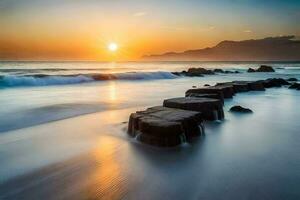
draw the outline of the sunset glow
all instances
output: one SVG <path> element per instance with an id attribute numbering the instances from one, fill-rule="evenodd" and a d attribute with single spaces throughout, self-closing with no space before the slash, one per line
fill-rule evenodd
<path id="1" fill-rule="evenodd" d="M 300 29 L 295 19 L 299 18 L 299 1 L 231 1 L 227 0 L 223 1 L 185 1 L 175 0 L 162 2 L 157 0 L 149 1 L 128 0 L 104 1 L 49 1 L 25 0 L 19 3 L 15 1 L 3 1 L 0 6 L 0 59 L 7 60 L 111 60 L 112 52 L 118 53 L 114 59 L 121 60 L 139 60 L 142 56 L 152 54 L 161 54 L 167 52 L 180 52 L 188 50 L 211 47 L 223 40 L 236 40 L 255 39 L 273 36 L 286 35 L 300 35 Z M 110 45 L 109 52 L 107 46 L 112 39 L 117 45 Z M 118 43 L 122 43 L 122 49 L 118 49 Z"/>
<path id="2" fill-rule="evenodd" d="M 118 50 L 118 45 L 116 43 L 112 42 L 113 43 L 109 43 L 108 47 L 107 47 L 109 51 L 112 51 L 113 52 Z"/>

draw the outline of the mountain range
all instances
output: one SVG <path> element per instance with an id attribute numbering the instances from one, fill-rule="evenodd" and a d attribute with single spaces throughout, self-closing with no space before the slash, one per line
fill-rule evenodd
<path id="1" fill-rule="evenodd" d="M 239 41 L 223 41 L 218 44 L 214 47 L 201 49 L 189 50 L 182 52 L 169 52 L 159 55 L 147 55 L 142 57 L 143 60 L 154 61 L 300 61 L 300 40 L 296 40 L 296 36 L 282 36 L 280 37 L 270 37 L 262 39 L 255 39 Z"/>

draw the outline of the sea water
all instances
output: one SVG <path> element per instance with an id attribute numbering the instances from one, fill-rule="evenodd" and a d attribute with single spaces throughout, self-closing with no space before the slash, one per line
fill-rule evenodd
<path id="1" fill-rule="evenodd" d="M 248 197 L 257 192 L 266 199 L 296 199 L 299 195 L 297 188 L 300 179 L 299 144 L 300 92 L 283 88 L 268 89 L 264 92 L 253 92 L 237 94 L 233 99 L 225 100 L 225 121 L 205 123 L 206 136 L 195 143 L 175 150 L 162 150 L 141 145 L 126 136 L 126 122 L 130 113 L 151 106 L 161 105 L 164 98 L 183 96 L 185 91 L 193 86 L 237 80 L 257 80 L 275 77 L 300 79 L 300 63 L 267 63 L 275 67 L 276 73 L 246 73 L 248 67 L 256 67 L 264 63 L 178 62 L 130 63 L 40 62 L 1 62 L 0 67 L 0 152 L 1 165 L 0 176 L 2 182 L 53 163 L 79 155 L 93 147 L 105 136 L 116 138 L 121 141 L 113 145 L 113 155 L 127 168 L 122 172 L 129 179 L 127 184 L 139 182 L 131 192 L 126 192 L 126 196 L 136 198 L 146 196 L 150 199 L 158 199 L 164 197 L 171 199 L 199 198 L 218 199 L 222 193 L 223 199 L 243 199 L 244 194 Z M 189 67 L 220 68 L 228 70 L 236 70 L 242 73 L 209 75 L 202 77 L 177 77 L 170 72 L 185 70 Z M 250 108 L 255 112 L 249 115 L 239 115 L 228 112 L 230 106 L 238 104 Z M 101 79 L 94 79 L 100 75 Z"/>

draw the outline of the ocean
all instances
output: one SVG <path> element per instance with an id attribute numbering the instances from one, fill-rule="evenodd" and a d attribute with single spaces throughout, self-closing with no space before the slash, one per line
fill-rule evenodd
<path id="1" fill-rule="evenodd" d="M 126 135 L 126 128 L 129 114 L 134 111 L 162 104 L 163 99 L 182 96 L 186 90 L 194 86 L 237 80 L 257 80 L 275 77 L 300 79 L 300 62 L 270 62 L 266 64 L 274 67 L 276 73 L 246 73 L 249 66 L 254 68 L 266 63 L 260 62 L 132 62 L 116 63 L 94 62 L 0 62 L 0 186 L 5 189 L 0 190 L 0 198 L 33 197 L 37 192 L 39 184 L 46 188 L 42 196 L 49 199 L 72 197 L 82 190 L 71 189 L 54 194 L 58 187 L 49 183 L 53 174 L 43 175 L 47 179 L 28 180 L 31 186 L 19 185 L 19 179 L 36 171 L 84 154 L 94 148 L 98 149 L 100 162 L 106 163 L 114 169 L 110 177 L 104 176 L 110 184 L 100 191 L 97 195 L 119 194 L 126 199 L 164 199 L 299 199 L 300 171 L 299 147 L 300 141 L 300 125 L 297 121 L 300 117 L 300 92 L 283 88 L 269 89 L 263 92 L 252 92 L 236 95 L 233 99 L 225 100 L 225 121 L 205 123 L 206 136 L 193 144 L 187 144 L 175 149 L 163 150 L 138 143 Z M 218 74 L 201 77 L 191 77 L 177 76 L 171 73 L 189 69 L 189 67 L 220 68 L 227 70 L 235 70 L 241 72 L 236 74 Z M 255 112 L 250 115 L 236 115 L 228 112 L 230 106 L 238 104 L 251 108 Z M 83 166 L 72 172 L 73 176 L 65 179 L 72 185 L 81 188 L 86 187 L 73 182 L 82 180 Z M 14 187 L 22 188 L 15 192 Z M 97 180 L 101 182 L 101 175 Z M 82 175 L 76 178 L 77 173 Z"/>

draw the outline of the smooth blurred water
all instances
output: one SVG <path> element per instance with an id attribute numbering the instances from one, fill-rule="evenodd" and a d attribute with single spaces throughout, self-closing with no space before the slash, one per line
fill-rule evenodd
<path id="1" fill-rule="evenodd" d="M 250 67 L 258 67 L 261 63 L 200 62 L 165 62 L 143 63 L 126 63 L 68 62 L 0 62 L 0 73 L 2 73 L 2 77 L 14 76 L 18 77 L 36 79 L 45 79 L 45 77 L 37 78 L 32 77 L 33 74 L 56 76 L 102 73 L 104 71 L 109 74 L 119 73 L 118 78 L 127 77 L 124 79 L 87 82 L 62 82 L 59 80 L 58 85 L 52 84 L 44 86 L 44 80 L 30 80 L 29 83 L 37 83 L 37 85 L 28 84 L 28 81 L 20 81 L 13 87 L 8 87 L 0 88 L 0 132 L 26 127 L 46 122 L 89 113 L 107 110 L 133 107 L 138 105 L 141 106 L 158 103 L 164 98 L 183 95 L 184 91 L 194 85 L 200 86 L 206 83 L 212 83 L 235 80 L 252 80 L 265 79 L 271 77 L 280 77 L 285 78 L 296 77 L 300 78 L 300 63 L 271 63 L 276 69 L 276 73 L 258 73 L 250 74 L 245 71 Z M 181 77 L 177 77 L 171 74 L 167 76 L 161 76 L 157 71 L 163 71 L 167 73 L 174 71 L 181 71 L 193 66 L 195 67 L 216 68 L 221 68 L 229 70 L 237 70 L 243 73 L 238 74 L 221 74 L 195 78 Z M 75 77 L 59 77 L 63 79 Z"/>
<path id="2" fill-rule="evenodd" d="M 291 78 L 300 78 L 299 64 L 271 64 L 277 68 L 275 73 L 246 73 L 248 67 L 256 67 L 260 63 L 134 63 L 113 65 L 125 69 L 124 73 L 137 69 L 156 71 L 179 71 L 192 65 L 205 67 L 235 69 L 245 73 L 234 74 L 221 74 L 202 77 L 181 77 L 173 79 L 131 80 L 115 80 L 62 85 L 14 87 L 0 89 L 0 182 L 12 180 L 20 175 L 30 173 L 42 167 L 80 155 L 95 147 L 99 149 L 97 162 L 104 164 L 88 172 L 94 177 L 96 171 L 105 172 L 106 184 L 96 182 L 97 187 L 106 187 L 101 191 L 120 193 L 124 199 L 293 199 L 299 199 L 300 171 L 299 148 L 300 140 L 298 119 L 300 118 L 300 91 L 283 88 L 268 89 L 264 92 L 256 92 L 242 93 L 225 102 L 225 121 L 206 123 L 206 137 L 196 140 L 194 144 L 184 145 L 176 149 L 163 150 L 142 145 L 127 137 L 125 129 L 129 114 L 139 109 L 162 104 L 164 98 L 183 96 L 185 91 L 193 86 L 236 80 L 258 80 L 272 77 Z M 14 186 L 23 190 L 14 191 L 6 184 L 2 185 L 4 197 L 25 198 L 29 199 L 42 188 L 41 197 L 55 199 L 61 195 L 65 197 L 76 197 L 80 199 L 79 190 L 73 189 L 83 187 L 86 172 L 81 165 L 73 168 L 52 173 L 63 173 L 64 177 L 57 177 L 50 173 L 42 176 L 34 175 L 29 183 L 17 180 Z M 14 63 L 11 68 L 46 68 L 82 68 L 82 65 L 91 68 L 107 68 L 108 63 L 36 63 L 32 66 L 28 63 Z M 230 106 L 238 104 L 250 108 L 255 112 L 246 116 L 228 112 Z M 67 182 L 69 190 L 57 192 L 59 185 L 52 182 Z M 1 68 L 8 68 L 11 64 L 1 63 Z M 104 166 L 110 166 L 117 171 L 108 171 Z M 75 117 L 54 122 L 48 122 L 70 117 Z M 119 70 L 109 69 L 111 74 Z M 66 73 L 54 71 L 49 73 Z M 96 180 L 101 182 L 101 177 Z M 67 177 L 64 173 L 70 173 Z"/>
<path id="3" fill-rule="evenodd" d="M 127 120 L 130 113 L 143 107 L 119 110 L 112 110 L 73 118 L 7 133 L 2 135 L 0 149 L 1 169 L 0 174 L 3 180 L 14 177 L 11 181 L 0 184 L 0 197 L 11 199 L 32 199 L 36 198 L 51 199 L 103 199 L 199 199 L 249 199 L 295 200 L 299 199 L 300 170 L 299 145 L 300 141 L 298 120 L 300 116 L 299 108 L 300 92 L 283 88 L 258 92 L 242 93 L 225 102 L 225 121 L 205 123 L 206 135 L 190 144 L 171 149 L 161 149 L 143 145 L 128 137 L 125 131 L 126 125 L 122 122 Z M 238 104 L 252 109 L 254 114 L 236 114 L 228 112 L 229 107 Z M 73 157 L 77 159 L 57 166 L 50 164 Z M 95 148 L 90 156 L 76 158 L 76 156 Z M 49 165 L 43 170 L 38 168 Z M 20 177 L 15 175 L 28 174 Z"/>

